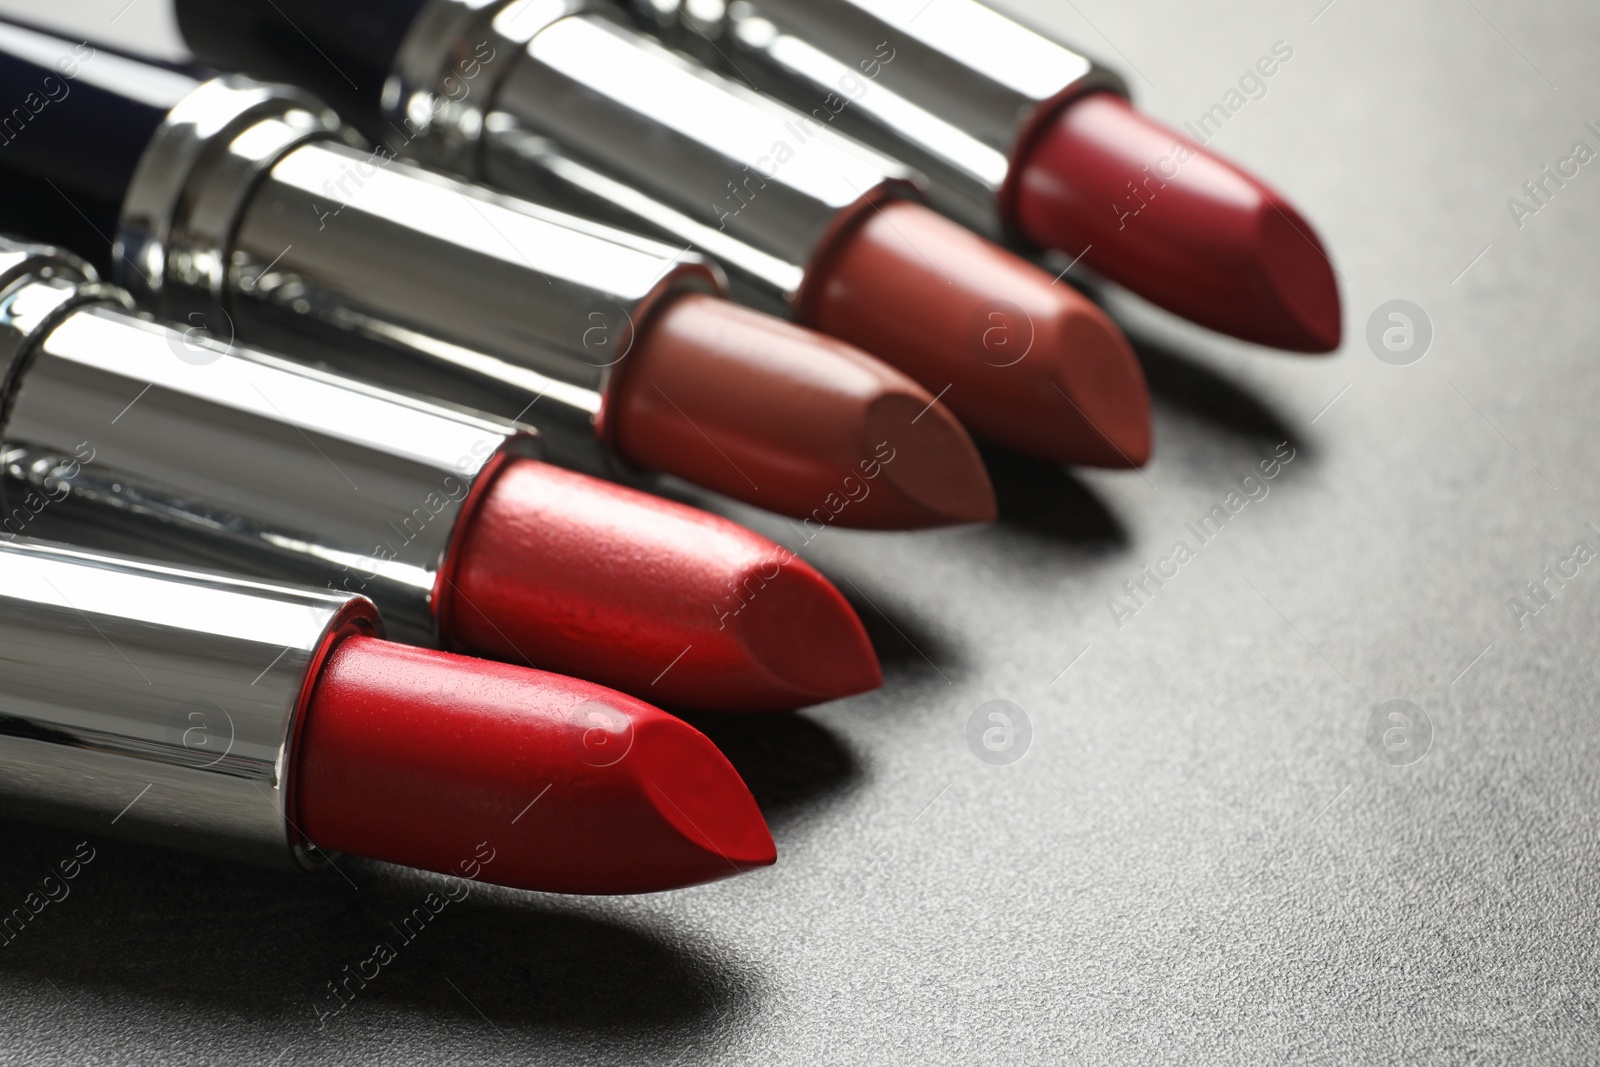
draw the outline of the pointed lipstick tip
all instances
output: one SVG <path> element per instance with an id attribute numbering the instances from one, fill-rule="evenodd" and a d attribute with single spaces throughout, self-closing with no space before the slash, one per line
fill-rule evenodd
<path id="1" fill-rule="evenodd" d="M 890 449 L 880 466 L 885 480 L 901 493 L 908 515 L 907 521 L 924 528 L 990 522 L 998 515 L 994 490 L 979 452 L 963 425 L 945 405 L 908 381 L 906 390 L 886 393 L 873 402 L 868 419 L 868 440 L 887 443 Z M 920 512 L 920 518 L 912 518 L 913 509 Z"/>
<path id="2" fill-rule="evenodd" d="M 881 681 L 875 655 L 853 610 L 831 583 L 788 549 L 734 522 L 694 508 L 525 458 L 503 466 L 468 516 L 440 626 L 447 639 L 464 649 L 516 662 L 530 662 L 603 683 L 670 707 L 733 711 L 779 710 L 834 699 L 876 687 Z"/>
<path id="3" fill-rule="evenodd" d="M 1032 241 L 1080 257 L 1086 265 L 1153 302 L 1200 325 L 1258 344 L 1309 354 L 1336 349 L 1341 336 L 1338 286 L 1330 260 L 1311 226 L 1280 194 L 1205 146 L 1153 120 L 1113 93 L 1097 92 L 1076 98 L 1050 120 L 1019 158 L 1012 220 Z"/>
<path id="4" fill-rule="evenodd" d="M 1148 453 L 1149 396 L 1139 364 L 1121 331 L 1092 301 L 1033 264 L 915 202 L 897 200 L 864 217 L 827 261 L 828 278 L 815 289 L 812 310 L 820 327 L 880 355 L 940 398 L 940 405 L 908 413 L 922 424 L 947 410 L 975 434 L 1026 454 L 1056 462 L 1115 467 L 1138 465 Z M 944 514 L 958 521 L 979 522 L 994 518 L 993 491 L 973 474 L 965 497 L 944 505 Z M 953 456 L 942 469 L 955 470 Z"/>
<path id="5" fill-rule="evenodd" d="M 662 817 L 680 833 L 688 852 L 678 858 L 682 865 L 674 876 L 684 886 L 715 880 L 774 864 L 777 850 L 761 811 L 735 769 L 703 733 L 681 720 L 658 713 L 637 725 L 631 751 L 632 769 Z"/>
<path id="6" fill-rule="evenodd" d="M 1283 329 L 1275 347 L 1307 354 L 1326 354 L 1338 348 L 1342 339 L 1342 310 L 1337 278 L 1323 246 L 1312 227 L 1294 208 L 1269 191 L 1262 213 L 1259 242 L 1263 273 L 1269 280 L 1282 308 Z"/>
<path id="7" fill-rule="evenodd" d="M 753 590 L 747 605 L 732 620 L 739 640 L 755 662 L 764 666 L 787 693 L 789 698 L 772 701 L 765 707 L 745 710 L 780 710 L 838 699 L 879 688 L 883 680 L 877 655 L 856 612 L 832 583 L 799 557 L 791 557 L 770 576 L 753 572 L 742 585 Z"/>
<path id="8" fill-rule="evenodd" d="M 319 675 L 305 715 L 294 785 L 296 825 L 322 848 L 457 875 L 475 855 L 482 865 L 467 876 L 526 890 L 598 894 L 654 892 L 721 879 L 774 861 L 775 849 L 760 810 L 737 772 L 706 735 L 657 708 L 605 687 L 544 672 L 357 636 L 341 642 Z"/>

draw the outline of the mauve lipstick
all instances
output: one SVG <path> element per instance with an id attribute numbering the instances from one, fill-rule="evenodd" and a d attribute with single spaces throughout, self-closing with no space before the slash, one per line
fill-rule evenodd
<path id="1" fill-rule="evenodd" d="M 1034 265 L 973 237 L 918 202 L 921 179 L 900 162 L 839 135 L 831 124 L 780 104 L 657 44 L 606 3 L 510 0 L 408 0 L 389 6 L 315 0 L 212 0 L 178 4 L 180 24 L 192 48 L 209 61 L 293 80 L 339 96 L 360 128 L 404 155 L 497 187 L 653 235 L 712 257 L 727 271 L 735 298 L 862 347 L 917 380 L 976 432 L 1055 461 L 1122 467 L 1141 465 L 1149 451 L 1148 395 L 1140 367 L 1119 330 L 1091 301 Z"/>
<path id="2" fill-rule="evenodd" d="M 994 513 L 987 476 L 963 429 L 933 395 L 902 374 L 879 376 L 878 395 L 928 413 L 917 424 L 801 423 L 815 408 L 790 404 L 788 378 L 763 375 L 768 344 L 808 350 L 817 405 L 827 406 L 835 379 L 849 381 L 861 356 L 772 318 L 757 318 L 719 298 L 723 277 L 714 266 L 683 250 L 453 179 L 361 146 L 356 135 L 318 100 L 294 89 L 141 60 L 21 27 L 0 23 L 0 92 L 17 95 L 59 90 L 0 153 L 0 167 L 47 190 L 38 217 L 10 208 L 0 224 L 51 240 L 41 229 L 94 220 L 100 259 L 139 302 L 174 320 L 333 367 L 390 387 L 538 426 L 550 461 L 588 473 L 627 478 L 645 470 L 669 473 L 798 518 L 823 505 L 808 486 L 788 483 L 787 467 L 824 467 L 841 482 L 885 444 L 925 470 L 914 443 L 933 426 L 944 449 L 937 496 L 929 498 L 886 478 L 863 505 L 838 518 L 840 524 L 929 526 L 984 520 Z M 682 436 L 626 425 L 641 393 L 672 405 L 682 426 L 723 444 L 720 454 L 676 447 Z M 694 387 L 725 365 L 737 365 L 752 387 L 732 402 L 703 404 Z M 637 365 L 660 366 L 667 346 L 678 352 L 677 392 Z M 686 333 L 701 339 L 693 350 L 670 342 Z M 850 408 L 848 388 L 833 399 Z"/>
<path id="3" fill-rule="evenodd" d="M 0 807 L 6 814 L 102 835 L 280 867 L 321 867 L 335 850 L 521 889 L 589 893 L 647 893 L 718 879 L 774 862 L 775 850 L 754 800 L 732 767 L 702 733 L 648 705 L 590 682 L 383 641 L 378 611 L 364 598 L 265 583 L 35 542 L 0 543 L 0 641 L 9 662 L 0 676 Z"/>
<path id="4" fill-rule="evenodd" d="M 686 0 L 626 0 L 641 23 L 677 46 L 918 169 L 928 177 L 930 203 L 980 233 L 1031 248 L 1053 248 L 1155 303 L 1202 325 L 1258 343 L 1303 352 L 1331 352 L 1340 342 L 1340 301 L 1335 273 L 1316 231 L 1283 196 L 1193 138 L 1164 127 L 1130 105 L 1123 80 L 1107 68 L 975 0 L 749 0 L 697 3 Z M 1284 54 L 1277 48 L 1256 69 L 1271 73 Z"/>
<path id="5" fill-rule="evenodd" d="M 394 637 L 578 675 L 676 706 L 741 710 L 787 708 L 843 696 L 878 685 L 877 659 L 853 611 L 826 579 L 767 539 L 720 517 L 536 460 L 536 440 L 520 426 L 385 391 L 255 350 L 208 341 L 132 313 L 126 293 L 99 282 L 91 266 L 57 249 L 0 239 L 0 303 L 8 328 L 0 364 L 0 537 L 43 536 L 97 549 L 214 565 L 237 573 L 367 595 L 382 609 Z M 725 611 L 730 589 L 743 591 L 747 604 Z"/>

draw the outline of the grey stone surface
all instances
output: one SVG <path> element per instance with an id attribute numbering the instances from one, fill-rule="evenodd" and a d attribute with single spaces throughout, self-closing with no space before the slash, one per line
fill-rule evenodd
<path id="1" fill-rule="evenodd" d="M 1600 150 L 1599 8 L 1587 3 L 1432 2 L 1030 3 L 1026 11 L 1122 66 L 1150 110 L 1179 123 L 1216 103 L 1276 40 L 1295 53 L 1214 142 L 1292 195 L 1322 231 L 1344 280 L 1347 345 L 1332 360 L 1279 356 L 1204 334 L 1116 294 L 1108 305 L 1140 342 L 1158 402 L 1157 458 L 1145 473 L 1065 472 L 996 454 L 1004 520 L 989 528 L 903 536 L 827 531 L 804 551 L 860 604 L 886 659 L 883 691 L 789 717 L 706 723 L 758 791 L 782 851 L 777 868 L 728 883 L 642 899 L 570 900 L 485 889 L 447 910 L 338 1015 L 317 1023 L 326 983 L 360 960 L 423 895 L 425 877 L 352 861 L 330 877 L 294 879 L 98 842 L 96 860 L 0 956 L 0 1061 L 22 1063 L 464 1063 L 701 1064 L 1282 1062 L 1591 1063 L 1600 1058 L 1596 885 L 1600 870 L 1596 639 L 1600 563 L 1587 564 L 1536 615 L 1510 606 L 1581 540 L 1600 549 L 1593 457 L 1600 396 L 1600 163 L 1588 164 L 1519 228 L 1506 201 L 1580 140 Z M 1285 442 L 1294 459 L 1137 612 L 1116 618 L 1107 603 Z M 0 910 L 20 901 L 78 839 L 4 823 Z M 1000 767 L 976 758 L 966 731 L 974 708 L 995 699 L 1025 708 L 1033 734 L 1023 759 Z M 1368 348 L 1368 316 L 1394 299 L 1422 307 L 1434 330 L 1425 358 L 1397 367 Z M 1373 708 L 1400 699 L 1422 710 L 1431 737 L 1421 758 L 1390 759 Z M 161 0 L 138 0 L 118 24 L 159 17 Z M 766 533 L 793 540 L 787 523 L 737 510 Z"/>

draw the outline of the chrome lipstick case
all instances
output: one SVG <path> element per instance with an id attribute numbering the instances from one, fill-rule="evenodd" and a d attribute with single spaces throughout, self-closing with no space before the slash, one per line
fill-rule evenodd
<path id="1" fill-rule="evenodd" d="M 390 149 L 369 150 L 318 100 L 297 90 L 234 75 L 202 81 L 172 108 L 141 159 L 123 204 L 115 251 L 116 277 L 145 307 L 221 338 L 241 337 L 399 389 L 538 425 L 548 459 L 592 474 L 618 473 L 609 444 L 608 389 L 636 334 L 659 304 L 684 291 L 719 292 L 723 283 L 715 268 L 677 249 L 438 175 L 397 159 Z"/>
<path id="2" fill-rule="evenodd" d="M 783 315 L 804 304 L 806 268 L 834 234 L 886 198 L 914 193 L 918 177 L 894 160 L 837 134 L 833 129 L 668 50 L 627 22 L 625 14 L 599 0 L 431 0 L 410 26 L 384 92 L 384 110 L 392 132 L 390 147 L 428 165 L 703 251 L 724 267 L 741 302 Z"/>
<path id="3" fill-rule="evenodd" d="M 111 836 L 276 866 L 315 866 L 321 859 L 294 828 L 291 760 L 311 685 L 333 645 L 345 634 L 378 634 L 382 627 L 372 603 L 360 597 L 294 589 L 36 542 L 0 542 L 0 645 L 7 657 L 0 675 L 0 809 L 6 814 L 54 824 L 88 834 Z"/>
<path id="4" fill-rule="evenodd" d="M 268 354 L 155 322 L 131 312 L 128 295 L 99 281 L 90 266 L 57 248 L 0 240 L 0 543 L 40 536 L 104 551 L 171 560 L 368 596 L 385 614 L 393 638 L 433 646 L 452 590 L 445 565 L 463 526 L 460 518 L 502 462 L 535 451 L 535 438 L 523 428 L 386 391 Z"/>
<path id="5" fill-rule="evenodd" d="M 1100 89 L 1128 96 L 1127 86 L 1116 73 L 974 0 L 645 0 L 626 0 L 638 21 L 669 44 L 813 116 L 830 116 L 831 126 L 921 171 L 928 180 L 928 199 L 935 208 L 993 240 L 1014 238 L 1005 221 L 1014 195 L 1015 153 L 1070 99 Z"/>

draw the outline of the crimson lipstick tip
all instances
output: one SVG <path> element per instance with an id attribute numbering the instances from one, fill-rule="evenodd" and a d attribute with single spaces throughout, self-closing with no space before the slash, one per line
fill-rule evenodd
<path id="1" fill-rule="evenodd" d="M 593 894 L 654 892 L 716 880 L 773 863 L 776 850 L 754 798 L 720 751 L 700 731 L 650 705 L 597 685 L 540 671 L 352 636 L 337 646 L 316 682 L 305 716 L 295 769 L 295 823 L 317 847 L 522 889 Z"/>
<path id="2" fill-rule="evenodd" d="M 531 460 L 507 463 L 467 515 L 440 621 L 445 637 L 460 649 L 585 677 L 672 707 L 733 711 L 779 710 L 850 695 L 880 685 L 878 662 L 857 615 L 828 580 L 784 547 L 720 516 Z"/>
<path id="3" fill-rule="evenodd" d="M 792 695 L 770 702 L 773 710 L 836 699 L 878 688 L 883 683 L 880 664 L 860 619 L 837 589 L 805 562 L 789 555 L 784 564 L 748 569 L 744 587 L 749 593 L 748 603 L 741 600 L 737 612 L 725 617 L 755 662 L 767 665 L 777 684 Z M 768 580 L 766 571 L 776 571 Z"/>
<path id="4" fill-rule="evenodd" d="M 1027 239 L 1081 258 L 1084 264 L 1147 299 L 1201 325 L 1250 341 L 1297 352 L 1318 353 L 1337 349 L 1341 335 L 1341 304 L 1334 270 L 1322 244 L 1310 225 L 1281 195 L 1201 145 L 1143 115 L 1121 97 L 1099 91 L 1075 99 L 1052 118 L 1019 158 L 1014 223 Z"/>
<path id="5" fill-rule="evenodd" d="M 845 342 L 719 299 L 692 294 L 678 298 L 648 325 L 620 372 L 612 414 L 619 451 L 630 460 L 782 514 L 848 528 L 913 529 L 983 521 L 993 517 L 993 490 L 982 462 L 964 428 L 934 396 L 905 375 Z"/>
<path id="6" fill-rule="evenodd" d="M 913 201 L 897 201 L 877 207 L 861 219 L 826 259 L 807 310 L 819 328 L 874 352 L 935 392 L 974 433 L 1019 451 L 1056 462 L 1120 468 L 1141 466 L 1149 456 L 1150 401 L 1143 373 L 1130 345 L 1115 324 L 1086 297 L 1028 262 Z M 971 501 L 974 512 L 993 503 Z"/>

